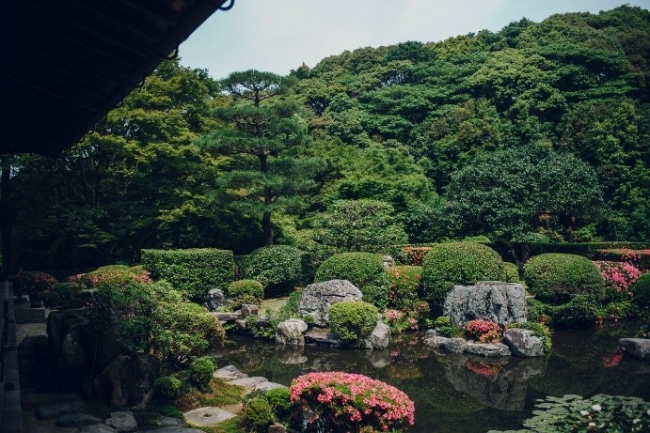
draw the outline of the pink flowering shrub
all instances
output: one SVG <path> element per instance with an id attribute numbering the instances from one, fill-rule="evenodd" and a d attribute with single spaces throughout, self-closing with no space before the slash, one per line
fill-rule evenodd
<path id="1" fill-rule="evenodd" d="M 405 393 L 390 385 L 363 375 L 338 372 L 317 372 L 304 375 L 294 379 L 290 388 L 290 402 L 300 402 L 303 409 L 308 409 L 308 423 L 314 430 L 335 433 L 359 433 L 363 431 L 387 431 L 404 427 L 414 424 L 414 404 Z"/>
<path id="2" fill-rule="evenodd" d="M 467 323 L 465 329 L 467 336 L 483 343 L 498 343 L 501 339 L 501 331 L 499 326 L 497 323 L 487 320 L 474 320 Z"/>
<path id="3" fill-rule="evenodd" d="M 15 295 L 19 293 L 35 296 L 52 289 L 53 285 L 57 282 L 56 278 L 49 274 L 44 272 L 34 271 L 22 271 L 15 274 L 9 278 L 13 285 Z"/>
<path id="4" fill-rule="evenodd" d="M 631 263 L 627 262 L 620 262 L 600 260 L 601 261 L 594 261 L 594 263 L 598 268 L 610 288 L 613 288 L 616 293 L 621 294 L 625 297 L 629 297 L 632 296 L 632 286 L 643 273 L 640 269 Z M 612 296 L 612 292 L 607 294 L 611 297 L 616 298 L 616 296 Z"/>
<path id="5" fill-rule="evenodd" d="M 68 278 L 68 282 L 77 282 L 81 284 L 86 288 L 97 288 L 101 286 L 109 286 L 115 290 L 119 290 L 130 283 L 147 284 L 152 282 L 149 272 L 145 270 L 140 266 L 131 267 L 124 265 L 112 265 L 101 267 L 89 273 L 75 275 Z"/>

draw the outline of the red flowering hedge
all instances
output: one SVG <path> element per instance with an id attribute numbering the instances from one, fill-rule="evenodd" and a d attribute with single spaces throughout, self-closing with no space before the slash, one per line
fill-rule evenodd
<path id="1" fill-rule="evenodd" d="M 598 260 L 624 262 L 630 263 L 645 271 L 650 270 L 650 249 L 636 250 L 628 248 L 618 248 L 616 249 L 600 249 L 594 254 L 594 258 Z"/>
<path id="2" fill-rule="evenodd" d="M 317 372 L 304 375 L 294 379 L 290 388 L 290 401 L 301 403 L 304 408 L 309 409 L 308 425 L 314 427 L 318 431 L 325 431 L 333 433 L 345 432 L 356 433 L 367 431 L 369 427 L 377 431 L 387 431 L 391 429 L 398 429 L 414 424 L 414 403 L 405 393 L 390 385 L 363 375 L 338 372 Z"/>
<path id="3" fill-rule="evenodd" d="M 403 310 L 408 310 L 419 300 L 418 293 L 422 272 L 422 266 L 394 266 L 386 269 L 389 283 L 388 307 Z"/>
<path id="4" fill-rule="evenodd" d="M 472 320 L 466 324 L 465 330 L 468 336 L 477 340 L 481 343 L 497 343 L 501 341 L 501 334 L 499 325 L 497 323 L 487 320 Z"/>
<path id="5" fill-rule="evenodd" d="M 22 271 L 15 274 L 9 278 L 13 285 L 14 293 L 16 294 L 20 293 L 30 295 L 38 295 L 52 289 L 53 285 L 57 282 L 56 278 L 48 273 L 36 271 Z"/>
<path id="6" fill-rule="evenodd" d="M 614 289 L 617 294 L 621 294 L 625 298 L 632 296 L 632 287 L 636 281 L 643 273 L 641 270 L 632 264 L 627 262 L 606 261 L 601 260 L 593 262 L 599 269 L 604 280 Z M 613 294 L 608 293 L 610 298 L 616 298 L 616 296 L 610 296 Z"/>

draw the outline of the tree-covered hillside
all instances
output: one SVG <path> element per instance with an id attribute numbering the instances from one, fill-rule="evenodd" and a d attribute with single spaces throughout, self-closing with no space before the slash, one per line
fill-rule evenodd
<path id="1" fill-rule="evenodd" d="M 650 240 L 650 11 L 626 6 L 598 14 L 581 13 L 556 15 L 538 24 L 523 18 L 495 33 L 484 31 L 429 43 L 407 41 L 391 47 L 363 48 L 327 58 L 310 69 L 303 65 L 282 79 L 282 92 L 261 103 L 234 93 L 233 80 L 215 83 L 206 72 L 182 68 L 177 61 L 167 61 L 80 143 L 57 160 L 31 156 L 3 157 L 3 253 L 5 270 L 73 268 L 137 259 L 140 248 L 220 247 L 244 254 L 270 240 L 311 249 L 330 246 L 326 222 L 338 220 L 337 209 L 356 209 L 351 201 L 366 200 L 392 220 L 374 230 L 394 230 L 400 236 L 375 236 L 368 244 L 380 239 L 402 239 L 405 232 L 413 243 L 480 235 L 507 240 Z M 270 142 L 268 174 L 258 154 L 232 151 Z M 266 206 L 261 215 L 254 194 L 276 204 L 269 190 L 293 199 L 285 205 Z M 373 234 L 373 219 L 364 214 L 368 231 Z M 475 167 L 489 167 L 474 174 Z"/>

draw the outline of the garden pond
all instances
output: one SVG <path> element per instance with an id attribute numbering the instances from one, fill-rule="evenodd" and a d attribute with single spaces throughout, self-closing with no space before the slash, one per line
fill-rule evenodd
<path id="1" fill-rule="evenodd" d="M 619 336 L 628 336 L 611 329 L 592 331 L 559 331 L 554 334 L 552 353 L 546 357 L 525 359 L 512 357 L 497 359 L 478 358 L 437 352 L 422 344 L 424 333 L 410 333 L 397 335 L 388 349 L 379 351 L 310 346 L 298 349 L 279 346 L 270 341 L 230 335 L 227 346 L 215 354 L 220 367 L 231 364 L 251 376 L 265 376 L 268 380 L 289 386 L 294 378 L 312 371 L 339 371 L 362 374 L 388 383 L 407 393 L 416 404 L 415 425 L 409 429 L 408 433 L 485 433 L 489 430 L 522 429 L 522 422 L 531 417 L 536 399 L 552 395 L 576 394 L 587 397 L 601 393 L 615 395 L 636 396 L 650 402 L 650 363 L 623 357 L 617 349 Z"/>

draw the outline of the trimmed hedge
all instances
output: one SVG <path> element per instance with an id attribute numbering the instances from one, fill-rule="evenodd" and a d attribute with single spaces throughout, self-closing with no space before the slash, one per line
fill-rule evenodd
<path id="1" fill-rule="evenodd" d="M 212 249 L 156 250 L 155 249 L 142 250 L 142 263 L 144 268 L 151 272 L 153 278 L 157 280 L 165 280 L 172 284 L 176 289 L 184 293 L 195 302 L 203 302 L 210 289 L 220 289 L 225 291 L 230 283 L 234 280 L 234 259 L 232 251 Z"/>
<path id="2" fill-rule="evenodd" d="M 524 276 L 529 292 L 542 302 L 554 305 L 566 304 L 574 295 L 590 295 L 600 299 L 604 296 L 605 282 L 596 265 L 586 257 L 570 254 L 549 253 L 533 257 L 524 265 Z"/>
<path id="3" fill-rule="evenodd" d="M 519 274 L 519 270 L 517 265 L 509 262 L 504 262 L 505 281 L 508 282 L 518 282 L 521 280 Z"/>
<path id="4" fill-rule="evenodd" d="M 427 254 L 423 262 L 422 288 L 423 292 L 422 297 L 430 302 L 434 308 L 441 308 L 445 301 L 447 293 L 456 285 L 470 285 L 480 281 L 504 281 L 506 277 L 503 263 L 498 253 L 486 245 L 470 242 L 449 242 L 435 245 Z"/>
<path id="5" fill-rule="evenodd" d="M 302 267 L 303 253 L 300 249 L 286 245 L 272 245 L 259 248 L 246 257 L 244 268 L 246 278 L 257 280 L 263 285 L 266 295 L 284 295 L 290 293 L 301 280 L 302 274 Z"/>
<path id="6" fill-rule="evenodd" d="M 389 284 L 388 307 L 403 310 L 410 309 L 419 300 L 418 296 L 418 292 L 421 281 L 422 271 L 422 266 L 395 266 L 386 269 Z"/>
<path id="7" fill-rule="evenodd" d="M 634 285 L 633 292 L 633 299 L 635 303 L 639 306 L 643 308 L 650 308 L 650 272 L 647 272 L 637 279 Z"/>
<path id="8" fill-rule="evenodd" d="M 262 301 L 264 293 L 264 289 L 262 285 L 259 281 L 248 279 L 233 281 L 228 287 L 226 292 L 228 296 L 234 298 L 234 307 L 239 308 L 243 304 L 258 304 Z"/>
<path id="9" fill-rule="evenodd" d="M 333 333 L 344 343 L 350 343 L 369 337 L 378 322 L 378 309 L 373 305 L 369 303 L 361 301 L 343 301 L 334 304 L 330 307 L 329 314 L 329 325 Z"/>
<path id="10" fill-rule="evenodd" d="M 338 279 L 348 280 L 362 291 L 364 301 L 374 304 L 381 310 L 385 309 L 388 303 L 389 283 L 382 260 L 382 256 L 379 254 L 358 252 L 350 252 L 336 254 L 325 260 L 318 269 L 315 276 L 315 282 L 320 282 Z"/>
<path id="11" fill-rule="evenodd" d="M 650 242 L 599 242 L 577 243 L 564 242 L 560 243 L 529 243 L 513 242 L 512 246 L 521 258 L 521 252 L 526 250 L 529 257 L 535 256 L 548 253 L 558 253 L 579 255 L 591 259 L 598 258 L 599 250 L 616 249 L 627 249 L 642 250 L 650 248 Z M 501 243 L 493 243 L 488 245 L 497 251 L 504 257 L 508 257 L 509 253 L 505 244 Z"/>

